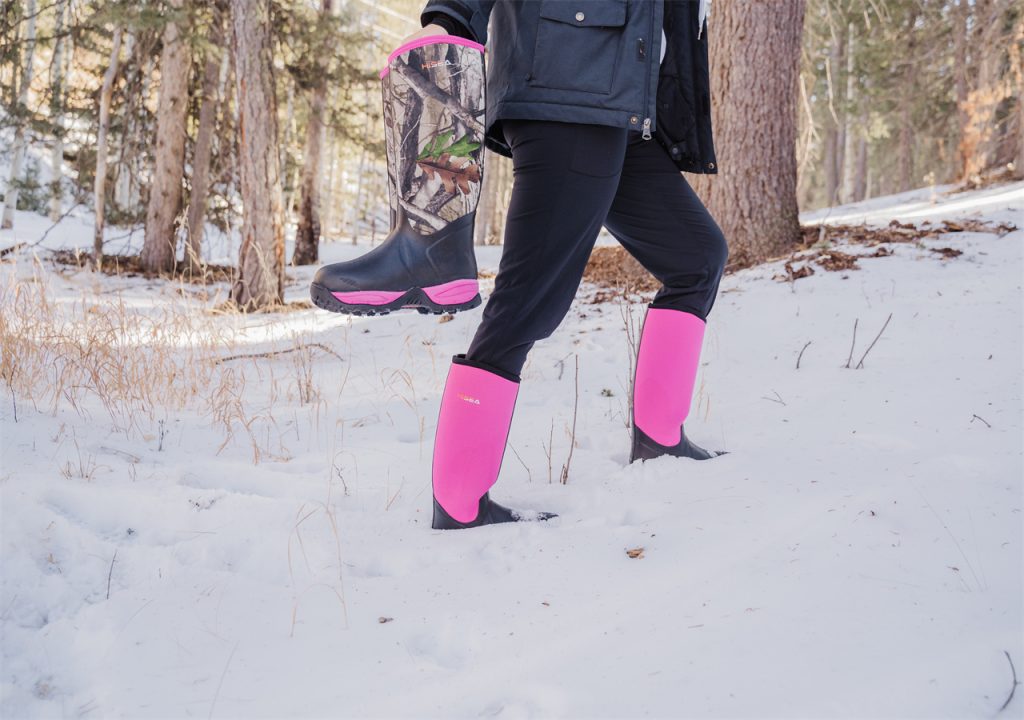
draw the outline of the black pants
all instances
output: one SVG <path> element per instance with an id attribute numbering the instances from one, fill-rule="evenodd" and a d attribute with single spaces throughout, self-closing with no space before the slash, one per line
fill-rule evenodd
<path id="1" fill-rule="evenodd" d="M 663 286 L 650 305 L 687 311 L 705 320 L 712 307 L 729 250 L 720 229 L 663 148 L 655 139 L 643 140 L 637 131 L 607 126 L 531 120 L 503 120 L 503 129 L 513 154 L 514 179 L 504 238 L 504 245 L 494 289 L 484 309 L 482 321 L 465 357 L 518 376 L 535 341 L 551 336 L 569 310 L 602 224 Z"/>

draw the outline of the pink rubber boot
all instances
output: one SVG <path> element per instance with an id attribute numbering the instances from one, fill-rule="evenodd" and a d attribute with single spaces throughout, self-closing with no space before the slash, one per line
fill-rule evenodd
<path id="1" fill-rule="evenodd" d="M 433 492 L 433 529 L 457 529 L 504 522 L 555 517 L 548 513 L 535 513 L 528 515 L 504 507 L 490 500 L 488 492 L 498 478 L 519 386 L 518 377 L 466 359 L 464 355 L 456 355 L 451 366 L 443 393 L 435 438 L 432 472 Z"/>
<path id="2" fill-rule="evenodd" d="M 633 438 L 630 462 L 668 455 L 698 459 L 708 459 L 722 453 L 708 451 L 690 442 L 685 436 L 683 425 L 690 410 L 705 327 L 704 321 L 690 313 L 667 308 L 648 307 L 640 339 L 633 390 Z"/>

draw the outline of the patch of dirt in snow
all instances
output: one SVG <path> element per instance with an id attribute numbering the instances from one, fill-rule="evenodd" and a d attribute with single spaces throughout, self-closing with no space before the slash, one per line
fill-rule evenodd
<path id="1" fill-rule="evenodd" d="M 893 220 L 885 228 L 866 225 L 808 225 L 802 227 L 802 239 L 790 255 L 769 259 L 765 264 L 785 259 L 784 272 L 775 276 L 778 281 L 790 282 L 813 275 L 812 262 L 829 272 L 840 272 L 859 269 L 857 257 L 885 257 L 893 254 L 884 244 L 921 244 L 923 240 L 964 233 L 986 233 L 1001 237 L 1018 229 L 1013 223 L 966 219 L 962 220 L 943 220 L 936 224 L 926 221 L 918 225 Z M 595 247 L 585 271 L 584 280 L 614 292 L 598 292 L 592 296 L 592 302 L 608 302 L 625 295 L 656 292 L 662 285 L 636 259 L 620 246 Z M 755 265 L 749 261 L 728 263 L 725 273 L 730 274 Z M 877 247 L 874 253 L 855 254 L 842 251 L 836 248 Z M 931 249 L 946 258 L 958 257 L 959 252 Z"/>

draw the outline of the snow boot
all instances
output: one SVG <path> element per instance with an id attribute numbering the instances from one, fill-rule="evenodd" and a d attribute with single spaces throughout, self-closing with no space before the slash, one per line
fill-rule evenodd
<path id="1" fill-rule="evenodd" d="M 644 320 L 638 352 L 633 388 L 633 432 L 630 462 L 667 455 L 704 460 L 724 453 L 704 449 L 694 444 L 686 437 L 683 426 L 690 410 L 705 327 L 705 322 L 693 314 L 672 309 L 649 306 Z"/>
<path id="2" fill-rule="evenodd" d="M 519 387 L 519 377 L 469 360 L 461 354 L 453 357 L 442 397 L 436 432 L 432 468 L 433 504 L 432 528 L 437 529 L 459 529 L 491 524 L 527 520 L 545 520 L 555 516 L 549 513 L 522 513 L 500 505 L 489 498 L 489 490 L 497 480 L 502 461 Z"/>
<path id="3" fill-rule="evenodd" d="M 481 303 L 473 241 L 475 217 L 482 182 L 484 158 L 485 76 L 483 45 L 456 36 L 438 35 L 419 38 L 392 51 L 381 75 L 391 227 L 388 237 L 378 246 L 355 260 L 323 266 L 316 274 L 310 288 L 311 299 L 318 307 L 335 312 L 362 315 L 384 314 L 407 307 L 423 313 L 451 313 L 476 307 Z"/>

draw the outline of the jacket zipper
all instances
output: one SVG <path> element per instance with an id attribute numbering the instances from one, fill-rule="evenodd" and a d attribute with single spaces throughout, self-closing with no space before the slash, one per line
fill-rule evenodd
<path id="1" fill-rule="evenodd" d="M 649 66 L 646 70 L 644 89 L 643 111 L 647 112 L 650 80 L 650 69 Z M 644 117 L 642 125 L 642 140 L 648 140 L 652 137 L 650 129 L 651 121 L 651 117 Z M 653 26 L 654 10 L 652 5 L 649 24 L 648 42 L 653 45 Z"/>

